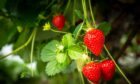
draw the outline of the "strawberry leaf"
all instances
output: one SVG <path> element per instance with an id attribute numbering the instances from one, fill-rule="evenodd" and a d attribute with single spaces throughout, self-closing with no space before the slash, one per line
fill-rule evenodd
<path id="1" fill-rule="evenodd" d="M 60 72 L 62 70 L 56 69 L 57 62 L 55 61 L 50 61 L 46 66 L 46 67 L 45 71 L 48 76 L 52 76 Z"/>
<path id="2" fill-rule="evenodd" d="M 69 34 L 65 34 L 62 39 L 62 44 L 66 47 L 68 48 L 69 47 L 73 45 L 74 43 L 72 36 L 72 34 L 68 33 Z"/>
<path id="3" fill-rule="evenodd" d="M 75 8 L 74 12 L 77 16 L 79 19 L 83 19 L 83 15 L 81 11 L 76 9 Z"/>
<path id="4" fill-rule="evenodd" d="M 80 46 L 79 46 L 73 45 L 75 46 L 71 46 L 68 50 L 68 55 L 69 55 L 71 59 L 76 59 L 80 58 L 83 54 L 83 51 Z"/>
<path id="5" fill-rule="evenodd" d="M 48 62 L 48 65 L 47 63 L 45 71 L 48 76 L 53 76 L 65 70 L 66 70 L 70 63 L 70 60 L 66 59 L 65 62 L 61 63 L 59 63 L 55 60 Z"/>
<path id="6" fill-rule="evenodd" d="M 111 29 L 111 24 L 107 22 L 103 22 L 98 26 L 98 30 L 99 29 L 103 31 L 105 36 L 108 35 Z"/>
<path id="7" fill-rule="evenodd" d="M 57 45 L 59 45 L 59 42 L 55 40 L 52 41 L 45 45 L 41 52 L 41 59 L 43 62 L 47 62 L 55 59 L 57 49 Z"/>
<path id="8" fill-rule="evenodd" d="M 66 59 L 67 55 L 63 53 L 59 53 L 56 55 L 56 59 L 58 63 L 64 63 Z"/>
<path id="9" fill-rule="evenodd" d="M 81 31 L 83 26 L 84 22 L 83 22 L 79 24 L 76 28 L 73 33 L 75 38 L 77 39 L 77 38 Z"/>

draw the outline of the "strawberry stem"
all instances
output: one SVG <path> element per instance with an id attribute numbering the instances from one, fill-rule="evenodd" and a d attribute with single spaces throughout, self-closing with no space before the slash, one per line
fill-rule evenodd
<path id="1" fill-rule="evenodd" d="M 81 83 L 84 84 L 85 84 L 84 79 L 82 72 L 78 71 L 81 78 Z"/>
<path id="2" fill-rule="evenodd" d="M 69 32 L 60 31 L 52 29 L 49 29 L 52 31 L 58 33 L 63 33 L 64 34 Z"/>
<path id="3" fill-rule="evenodd" d="M 30 63 L 32 63 L 33 57 L 34 46 L 36 34 L 37 31 L 35 31 L 33 35 L 31 46 L 31 48 L 30 59 Z M 33 71 L 33 67 L 31 65 L 32 70 L 31 68 L 31 72 L 32 78 L 34 74 Z M 38 29 L 36 28 L 35 28 L 36 30 Z"/>
<path id="4" fill-rule="evenodd" d="M 75 25 L 75 16 L 74 9 L 75 11 L 76 0 L 74 0 L 73 7 L 73 14 L 72 21 L 72 25 Z"/>
<path id="5" fill-rule="evenodd" d="M 4 56 L 1 56 L 0 59 L 2 59 L 8 57 L 10 55 L 15 53 L 19 51 L 28 45 L 31 41 L 35 32 L 37 31 L 37 28 L 34 28 L 34 29 L 28 40 L 21 46 L 14 50 L 10 53 Z"/>
<path id="6" fill-rule="evenodd" d="M 83 74 L 82 73 L 83 61 L 82 62 L 80 58 L 79 60 L 76 60 L 77 71 L 79 72 L 79 75 L 81 79 L 81 84 L 85 84 Z"/>
<path id="7" fill-rule="evenodd" d="M 68 0 L 67 5 L 65 9 L 63 15 L 64 13 L 64 17 L 69 7 L 71 0 Z"/>
<path id="8" fill-rule="evenodd" d="M 129 84 L 131 84 L 130 80 L 127 78 L 125 74 L 115 61 L 114 59 L 107 48 L 106 47 L 104 44 L 104 49 L 105 49 L 108 55 L 114 63 L 117 68 L 122 75 L 128 83 Z"/>
<path id="9" fill-rule="evenodd" d="M 97 27 L 94 16 L 91 5 L 91 1 L 89 0 L 88 0 L 89 4 L 90 11 L 93 22 L 93 23 L 95 27 L 96 29 Z"/>
<path id="10" fill-rule="evenodd" d="M 85 0 L 82 0 L 82 5 L 84 13 L 84 18 L 87 26 L 90 27 L 90 25 L 87 18 L 87 13 L 86 8 L 86 4 Z"/>

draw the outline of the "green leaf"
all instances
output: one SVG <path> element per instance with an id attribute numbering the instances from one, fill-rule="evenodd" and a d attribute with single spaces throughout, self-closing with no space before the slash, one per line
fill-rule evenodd
<path id="1" fill-rule="evenodd" d="M 67 55 L 63 53 L 59 53 L 56 55 L 56 59 L 58 63 L 64 63 L 66 59 Z"/>
<path id="2" fill-rule="evenodd" d="M 52 40 L 52 41 L 45 45 L 41 52 L 41 59 L 43 62 L 47 62 L 55 59 L 57 49 L 57 45 L 59 45 L 59 42 L 55 40 Z"/>
<path id="3" fill-rule="evenodd" d="M 83 26 L 84 22 L 83 22 L 79 24 L 76 28 L 73 33 L 75 38 L 77 39 L 77 38 L 81 31 Z"/>
<path id="4" fill-rule="evenodd" d="M 74 43 L 72 36 L 72 34 L 68 33 L 69 34 L 65 34 L 62 39 L 62 44 L 66 47 L 68 48 L 69 47 L 73 45 Z"/>
<path id="5" fill-rule="evenodd" d="M 108 35 L 111 29 L 111 24 L 107 22 L 103 22 L 98 26 L 98 30 L 99 29 L 103 31 L 105 36 Z"/>
<path id="6" fill-rule="evenodd" d="M 79 46 L 75 46 L 77 45 L 70 47 L 68 50 L 68 55 L 69 55 L 71 59 L 76 59 L 80 58 L 83 54 L 84 53 L 81 47 Z"/>
<path id="7" fill-rule="evenodd" d="M 83 15 L 80 10 L 75 9 L 74 11 L 78 18 L 83 19 Z"/>
<path id="8" fill-rule="evenodd" d="M 48 76 L 53 76 L 59 73 L 64 70 L 67 66 L 67 64 L 63 63 L 61 64 L 59 63 L 55 60 L 53 61 L 48 62 L 47 66 L 46 67 L 45 71 Z"/>
<path id="9" fill-rule="evenodd" d="M 46 71 L 45 69 L 47 75 L 50 76 L 52 76 L 60 72 L 61 72 L 61 68 L 58 68 L 60 67 L 56 65 L 58 65 L 56 61 L 52 61 L 48 63 L 46 67 Z"/>

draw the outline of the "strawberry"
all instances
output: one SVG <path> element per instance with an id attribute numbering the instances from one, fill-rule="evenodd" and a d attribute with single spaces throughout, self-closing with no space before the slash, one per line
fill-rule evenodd
<path id="1" fill-rule="evenodd" d="M 87 31 L 84 37 L 84 43 L 90 51 L 94 54 L 96 55 L 94 56 L 99 56 L 102 51 L 102 50 L 104 43 L 105 38 L 103 32 L 101 30 L 97 29 L 92 29 L 88 31 Z"/>
<path id="2" fill-rule="evenodd" d="M 101 62 L 101 70 L 104 80 L 111 80 L 113 77 L 115 70 L 115 65 L 113 61 L 111 60 L 105 60 Z"/>
<path id="3" fill-rule="evenodd" d="M 59 30 L 62 30 L 64 26 L 65 22 L 65 17 L 62 15 L 58 15 L 54 16 L 52 20 L 52 24 Z"/>
<path id="4" fill-rule="evenodd" d="M 100 64 L 96 62 L 91 62 L 87 64 L 82 68 L 82 71 L 84 75 L 86 78 L 94 83 L 98 83 L 101 77 L 101 73 Z"/>

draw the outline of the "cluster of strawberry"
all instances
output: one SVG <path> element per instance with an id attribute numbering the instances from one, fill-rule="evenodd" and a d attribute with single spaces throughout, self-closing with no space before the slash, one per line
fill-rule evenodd
<path id="1" fill-rule="evenodd" d="M 114 74 L 115 70 L 115 65 L 113 61 L 111 60 L 105 60 L 101 62 L 90 62 L 83 67 L 82 71 L 84 75 L 88 80 L 92 81 L 92 82 L 97 84 L 103 76 L 104 81 L 105 80 L 111 80 Z M 99 56 L 101 54 L 105 39 L 104 35 L 102 31 L 98 29 L 93 29 L 93 28 L 89 30 L 88 30 L 85 35 L 84 38 L 84 43 L 87 47 L 95 56 Z M 63 15 L 58 15 L 54 16 L 52 20 L 52 23 L 58 30 L 62 30 L 64 26 L 65 22 L 65 19 Z"/>
<path id="2" fill-rule="evenodd" d="M 101 62 L 91 62 L 85 65 L 82 70 L 83 73 L 86 78 L 96 84 L 97 83 L 98 83 L 102 76 L 104 80 L 111 80 L 115 71 L 115 65 L 113 61 L 111 60 L 105 60 Z M 97 29 L 92 29 L 88 31 L 87 31 L 84 37 L 84 42 L 87 47 L 95 56 L 99 56 L 101 54 L 104 43 L 105 38 L 103 32 L 101 30 Z"/>
<path id="3" fill-rule="evenodd" d="M 83 73 L 86 78 L 96 84 L 97 84 L 102 77 L 103 77 L 103 79 L 107 81 L 112 79 L 113 76 L 115 71 L 115 66 L 113 61 L 111 60 L 105 60 L 101 62 L 91 62 L 85 65 L 82 70 Z"/>

